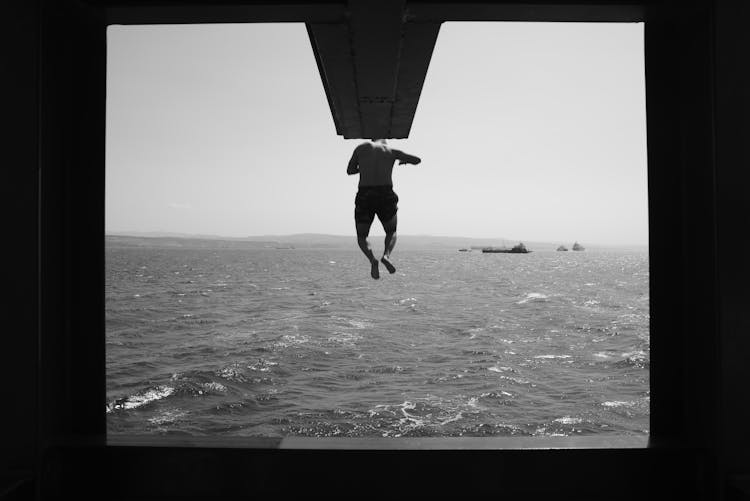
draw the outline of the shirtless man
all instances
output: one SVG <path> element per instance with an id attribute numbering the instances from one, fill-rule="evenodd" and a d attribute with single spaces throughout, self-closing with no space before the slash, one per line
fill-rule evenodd
<path id="1" fill-rule="evenodd" d="M 384 252 L 381 261 L 391 274 L 397 271 L 389 259 L 396 242 L 397 212 L 398 196 L 393 192 L 392 173 L 395 160 L 402 164 L 419 164 L 422 159 L 388 147 L 385 139 L 377 139 L 370 142 L 363 143 L 356 147 L 348 164 L 347 175 L 360 174 L 358 190 L 355 200 L 355 219 L 358 245 L 371 264 L 371 275 L 374 280 L 379 278 L 378 260 L 374 256 L 368 238 L 370 228 L 376 214 L 381 222 L 385 232 Z"/>

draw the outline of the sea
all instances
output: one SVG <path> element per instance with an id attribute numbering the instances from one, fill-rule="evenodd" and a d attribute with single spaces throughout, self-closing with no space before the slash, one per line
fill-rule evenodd
<path id="1" fill-rule="evenodd" d="M 174 434 L 194 436 L 305 437 L 434 437 L 647 435 L 649 431 L 649 283 L 647 251 L 608 250 L 575 252 L 538 251 L 527 254 L 489 254 L 448 249 L 395 251 L 392 259 L 398 270 L 391 276 L 381 265 L 381 279 L 372 280 L 368 263 L 353 241 L 351 248 L 306 249 L 134 246 L 106 244 L 106 324 L 107 428 L 110 435 Z"/>

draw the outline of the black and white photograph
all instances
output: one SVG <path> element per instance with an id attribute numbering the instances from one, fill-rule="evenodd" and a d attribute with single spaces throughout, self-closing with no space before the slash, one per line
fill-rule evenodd
<path id="1" fill-rule="evenodd" d="M 730 0 L 445 1 L 379 0 L 169 0 L 10 0 L 2 40 L 8 138 L 4 183 L 6 290 L 0 351 L 3 388 L 0 500 L 111 499 L 482 498 L 606 500 L 673 499 L 750 500 L 750 439 L 743 430 L 750 417 L 747 393 L 750 369 L 748 178 L 749 7 Z"/>
<path id="2" fill-rule="evenodd" d="M 622 435 L 647 438 L 649 427 L 649 303 L 646 138 L 642 23 L 621 24 L 541 23 L 445 23 L 436 39 L 418 106 L 409 108 L 411 127 L 404 126 L 400 100 L 360 108 L 360 125 L 339 124 L 345 137 L 338 136 L 331 117 L 346 114 L 325 100 L 340 82 L 328 78 L 327 35 L 313 31 L 328 86 L 325 90 L 303 25 L 112 26 L 108 32 L 106 210 L 107 433 L 243 436 L 376 437 L 462 437 Z M 366 61 L 355 83 L 361 104 L 363 87 L 379 93 L 382 68 Z"/>

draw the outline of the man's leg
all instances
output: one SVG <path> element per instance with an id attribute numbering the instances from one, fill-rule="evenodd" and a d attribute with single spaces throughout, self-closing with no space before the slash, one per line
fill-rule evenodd
<path id="1" fill-rule="evenodd" d="M 356 222 L 357 239 L 359 247 L 371 263 L 371 275 L 373 279 L 379 279 L 378 260 L 374 257 L 368 238 L 371 223 Z"/>
<path id="2" fill-rule="evenodd" d="M 395 215 L 388 221 L 383 223 L 383 227 L 386 234 L 384 244 L 384 253 L 381 260 L 391 274 L 395 273 L 396 269 L 390 260 L 390 255 L 394 248 L 397 240 L 396 230 L 397 224 L 397 215 Z"/>

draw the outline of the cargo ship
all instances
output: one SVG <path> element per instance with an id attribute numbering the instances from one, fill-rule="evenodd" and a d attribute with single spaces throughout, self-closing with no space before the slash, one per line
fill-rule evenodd
<path id="1" fill-rule="evenodd" d="M 523 243 L 520 243 L 509 249 L 505 247 L 501 248 L 495 247 L 488 247 L 482 248 L 482 253 L 527 253 L 532 252 L 527 249 Z"/>

